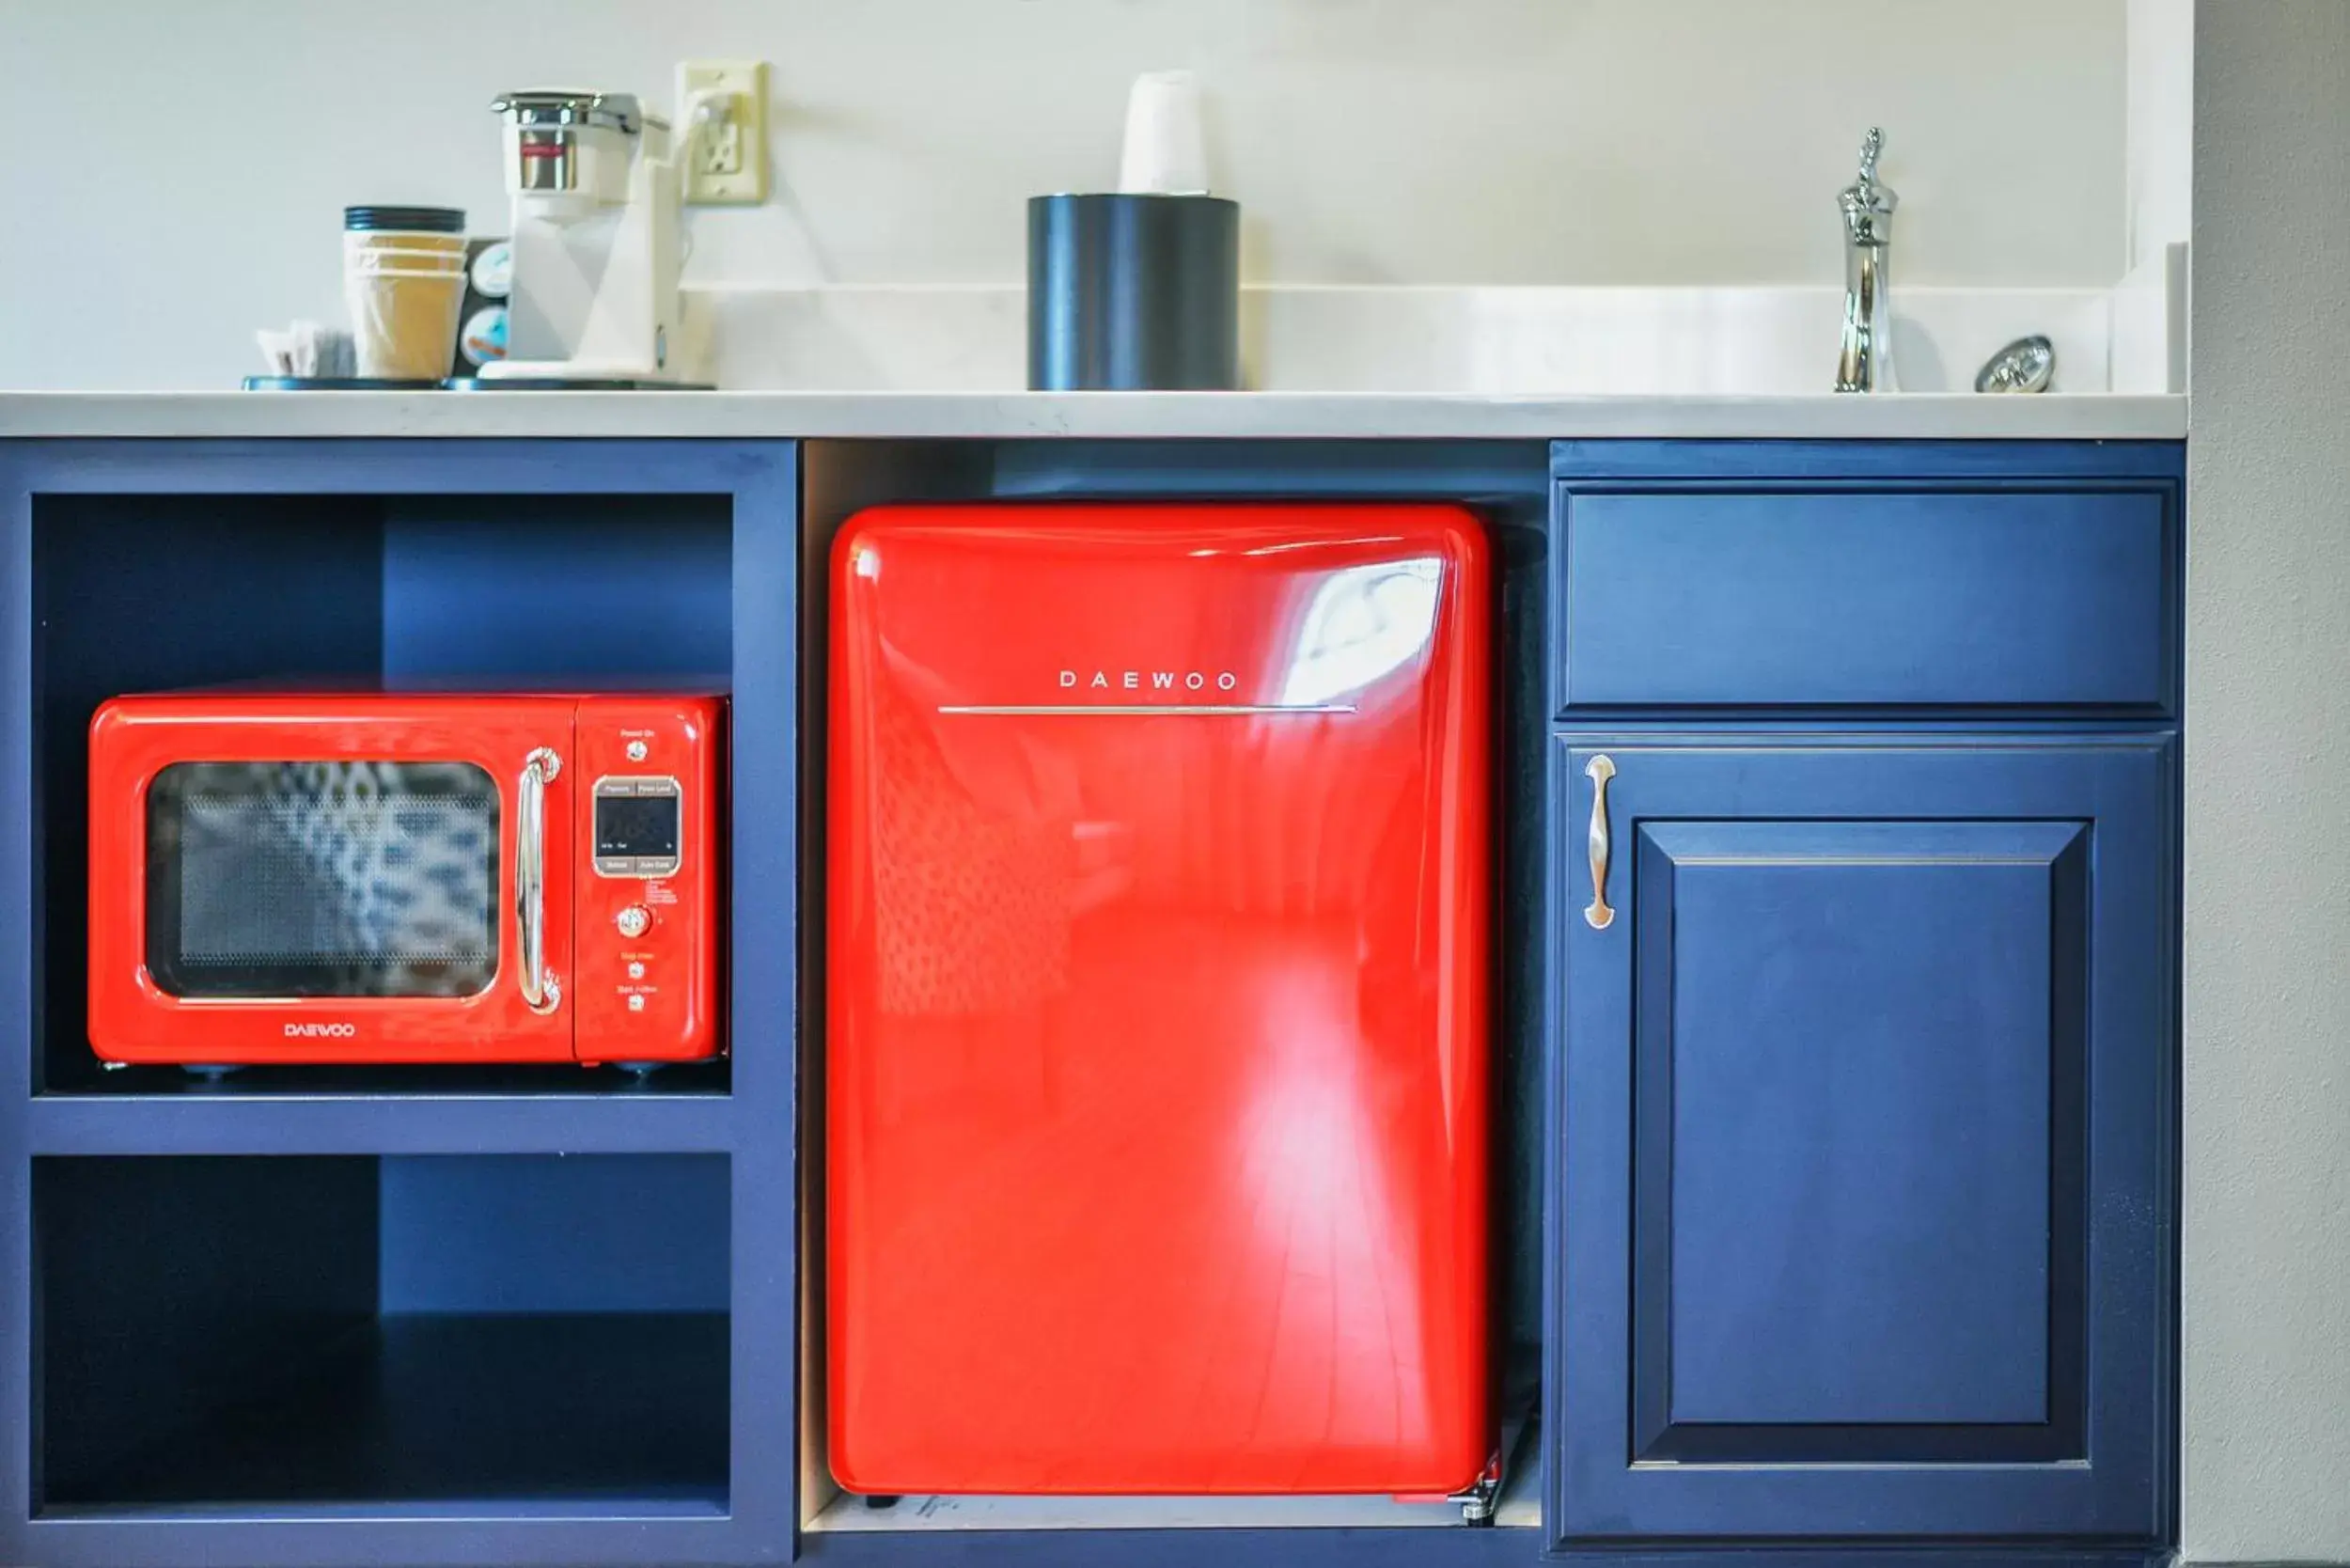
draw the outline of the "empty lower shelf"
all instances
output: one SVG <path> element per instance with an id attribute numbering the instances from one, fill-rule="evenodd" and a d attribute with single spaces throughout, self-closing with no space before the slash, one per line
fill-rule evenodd
<path id="1" fill-rule="evenodd" d="M 299 1372 L 195 1426 L 157 1437 L 118 1464 L 49 1480 L 42 1514 L 294 1513 L 512 1516 L 724 1514 L 728 1507 L 729 1328 L 726 1313 L 560 1313 L 555 1314 L 385 1316 L 358 1323 Z"/>

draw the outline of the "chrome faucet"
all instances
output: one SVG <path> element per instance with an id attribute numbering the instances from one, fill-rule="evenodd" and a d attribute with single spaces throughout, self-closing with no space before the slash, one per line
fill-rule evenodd
<path id="1" fill-rule="evenodd" d="M 1875 178 L 1885 133 L 1872 126 L 1862 141 L 1858 179 L 1839 195 L 1845 228 L 1845 296 L 1841 345 L 1835 385 L 1837 392 L 1889 392 L 1895 390 L 1888 288 L 1891 217 L 1898 201 L 1897 195 Z"/>

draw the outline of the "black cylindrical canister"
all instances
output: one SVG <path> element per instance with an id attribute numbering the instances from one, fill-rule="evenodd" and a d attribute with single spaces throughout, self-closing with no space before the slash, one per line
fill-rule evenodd
<path id="1" fill-rule="evenodd" d="M 1231 200 L 1201 195 L 1120 194 L 1052 195 L 1030 199 L 1028 214 L 1028 385 L 1034 390 L 1229 390 L 1240 387 L 1238 305 L 1239 206 Z"/>

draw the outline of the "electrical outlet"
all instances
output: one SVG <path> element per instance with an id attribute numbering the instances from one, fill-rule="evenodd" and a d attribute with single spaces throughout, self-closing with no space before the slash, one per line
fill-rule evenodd
<path id="1" fill-rule="evenodd" d="M 688 61 L 676 68 L 676 110 L 683 201 L 692 204 L 759 204 L 768 196 L 767 66 L 763 61 Z"/>

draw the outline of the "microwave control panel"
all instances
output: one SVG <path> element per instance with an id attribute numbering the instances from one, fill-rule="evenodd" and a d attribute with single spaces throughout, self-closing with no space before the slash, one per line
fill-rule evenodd
<path id="1" fill-rule="evenodd" d="M 680 870 L 682 824 L 682 789 L 675 776 L 603 776 L 592 781 L 593 870 L 604 877 L 672 877 Z"/>
<path id="2" fill-rule="evenodd" d="M 575 1051 L 582 1061 L 633 1063 L 709 1057 L 723 1051 L 717 1013 L 718 950 L 716 823 L 723 705 L 718 698 L 583 698 L 576 728 L 575 792 L 587 875 L 579 877 L 570 999 L 575 1006 Z"/>

